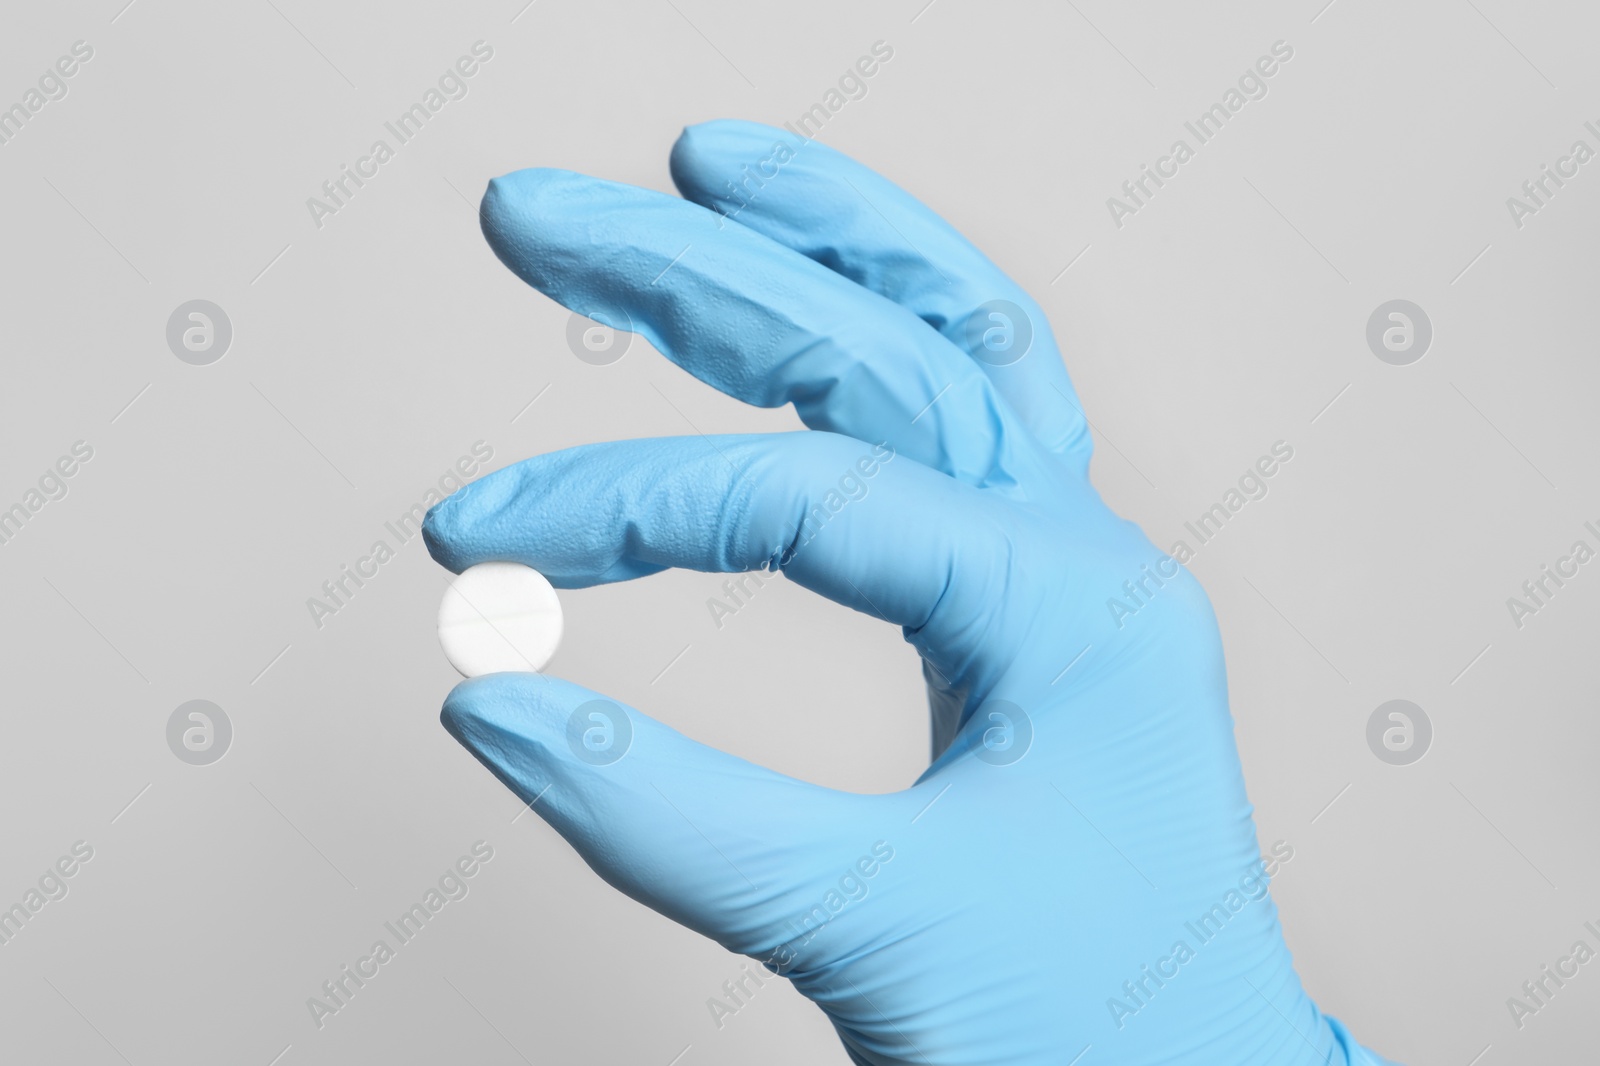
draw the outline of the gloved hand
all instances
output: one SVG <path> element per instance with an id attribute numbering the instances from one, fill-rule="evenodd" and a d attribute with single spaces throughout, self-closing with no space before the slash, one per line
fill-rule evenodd
<path id="1" fill-rule="evenodd" d="M 1289 846 L 1261 859 L 1235 747 L 1217 621 L 1196 580 L 1104 505 L 1088 481 L 1091 435 L 1040 308 L 972 245 L 897 186 L 826 147 L 765 126 L 727 120 L 689 128 L 672 151 L 672 175 L 685 200 L 558 170 L 524 170 L 491 182 L 480 217 L 497 256 L 528 283 L 575 311 L 633 324 L 659 351 L 707 383 L 753 405 L 793 404 L 810 432 L 640 440 L 582 446 L 526 460 L 466 487 L 431 511 L 424 530 L 433 557 L 454 572 L 487 560 L 519 560 L 566 589 L 636 578 L 673 566 L 728 573 L 768 568 L 851 608 L 897 624 L 921 655 L 931 703 L 935 760 L 916 783 L 897 795 L 853 795 L 797 781 L 692 741 L 637 711 L 555 678 L 507 673 L 463 682 L 445 702 L 444 726 L 619 890 L 787 978 L 827 1014 L 857 1064 L 1334 1064 L 1379 1062 L 1311 1002 L 1295 974 L 1265 882 Z"/>

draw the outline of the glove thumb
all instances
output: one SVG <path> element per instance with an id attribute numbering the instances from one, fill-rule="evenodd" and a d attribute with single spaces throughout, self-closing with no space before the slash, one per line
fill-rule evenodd
<path id="1" fill-rule="evenodd" d="M 815 931 L 806 924 L 822 884 L 856 860 L 877 797 L 837 792 L 787 777 L 689 739 L 648 716 L 577 685 L 542 675 L 505 673 L 465 681 L 448 696 L 441 717 L 446 730 L 569 842 L 604 881 L 662 914 L 780 972 L 793 963 Z"/>

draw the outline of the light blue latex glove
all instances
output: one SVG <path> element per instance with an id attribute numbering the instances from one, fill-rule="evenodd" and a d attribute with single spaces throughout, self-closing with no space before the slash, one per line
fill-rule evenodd
<path id="1" fill-rule="evenodd" d="M 1303 992 L 1276 921 L 1236 752 L 1217 622 L 1197 581 L 1105 506 L 1088 481 L 1091 436 L 1040 308 L 968 242 L 900 188 L 830 149 L 754 123 L 716 122 L 688 129 L 672 151 L 672 175 L 686 200 L 557 170 L 524 170 L 493 181 L 482 204 L 482 226 L 498 256 L 530 285 L 576 311 L 628 322 L 669 358 L 715 388 L 760 407 L 792 403 L 811 432 L 644 440 L 588 445 L 530 459 L 469 485 L 433 510 L 424 529 L 433 557 L 455 572 L 488 559 L 522 561 L 565 589 L 635 578 L 675 566 L 722 573 L 771 568 L 839 603 L 899 625 L 923 659 L 933 716 L 934 762 L 913 786 L 895 795 L 850 795 L 792 779 L 692 741 L 640 712 L 558 679 L 507 673 L 464 682 L 446 700 L 444 726 L 617 889 L 787 978 L 830 1017 L 854 1062 L 880 1064 L 1335 1064 L 1376 1062 Z M 999 299 L 1016 309 L 995 319 L 984 306 Z"/>

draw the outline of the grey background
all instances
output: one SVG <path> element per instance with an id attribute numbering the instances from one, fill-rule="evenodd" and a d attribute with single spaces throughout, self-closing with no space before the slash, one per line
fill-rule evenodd
<path id="1" fill-rule="evenodd" d="M 549 164 L 668 190 L 667 151 L 682 124 L 725 115 L 780 123 L 801 114 L 880 38 L 896 54 L 821 135 L 907 186 L 976 240 L 1047 307 L 1097 431 L 1096 484 L 1164 547 L 1280 438 L 1296 457 L 1192 564 L 1216 604 L 1228 649 L 1238 735 L 1262 838 L 1297 848 L 1273 890 L 1308 990 L 1370 1045 L 1411 1064 L 1570 1062 L 1592 1057 L 1600 977 L 1588 967 L 1519 1032 L 1504 1001 L 1600 920 L 1594 829 L 1599 561 L 1517 630 L 1504 601 L 1600 520 L 1592 258 L 1600 219 L 1600 161 L 1590 164 L 1519 230 L 1504 202 L 1600 118 L 1592 9 L 1488 0 L 981 5 L 951 0 L 755 7 L 718 0 L 423 4 L 110 1 L 7 6 L 0 48 L 0 98 L 8 105 L 78 39 L 96 54 L 0 154 L 6 354 L 0 412 L 0 504 L 13 504 L 77 439 L 95 456 L 0 553 L 5 709 L 0 759 L 0 900 L 9 905 L 80 838 L 95 856 L 0 954 L 0 1041 L 6 1059 L 92 1063 L 568 1062 L 844 1063 L 828 1023 L 786 986 L 771 985 L 718 1032 L 704 1006 L 741 961 L 611 891 L 439 729 L 436 709 L 454 679 L 432 633 L 443 577 L 415 539 L 319 631 L 305 605 L 479 439 L 494 446 L 493 466 L 574 443 L 646 435 L 794 428 L 793 414 L 741 408 L 635 343 L 616 365 L 588 366 L 565 347 L 568 314 L 502 269 L 479 236 L 474 205 L 489 176 Z M 926 763 L 927 727 L 914 654 L 894 632 L 779 582 L 717 630 L 704 604 L 722 578 L 674 572 L 623 586 L 563 594 L 569 636 L 550 669 L 636 705 L 695 737 L 807 780 L 864 792 L 903 788 Z M 318 1032 L 304 1003 L 481 838 L 496 854 L 445 912 Z M 337 216 L 314 228 L 304 202 L 480 38 L 495 57 Z M 1257 99 L 1120 230 L 1104 204 L 1280 38 L 1296 51 Z M 210 367 L 182 363 L 165 346 L 167 315 L 190 299 L 214 300 L 232 318 L 232 349 Z M 1397 297 L 1427 310 L 1435 340 L 1421 362 L 1391 367 L 1365 347 L 1367 315 Z M 1366 748 L 1367 716 L 1396 697 L 1426 709 L 1435 739 L 1420 763 L 1388 766 Z M 224 707 L 235 737 L 220 762 L 189 766 L 167 750 L 167 717 L 192 698 Z"/>

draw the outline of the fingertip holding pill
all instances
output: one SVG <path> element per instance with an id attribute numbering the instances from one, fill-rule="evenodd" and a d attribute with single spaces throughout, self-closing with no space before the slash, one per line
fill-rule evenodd
<path id="1" fill-rule="evenodd" d="M 439 640 L 447 658 L 457 671 L 468 678 L 503 672 L 538 672 L 547 664 L 557 648 L 563 632 L 563 614 L 554 588 L 542 574 L 526 565 L 509 562 L 489 562 L 472 566 L 454 578 L 442 599 L 438 617 Z"/>

